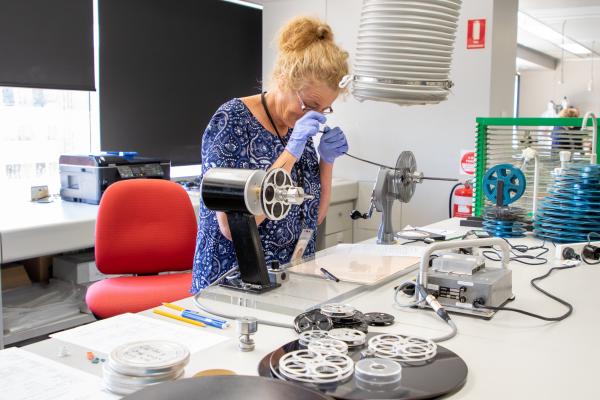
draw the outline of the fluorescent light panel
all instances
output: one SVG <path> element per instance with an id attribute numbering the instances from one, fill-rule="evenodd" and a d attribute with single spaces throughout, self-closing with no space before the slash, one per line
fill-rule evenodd
<path id="1" fill-rule="evenodd" d="M 593 53 L 588 49 L 582 45 L 578 43 L 573 42 L 571 43 L 565 43 L 564 46 L 561 43 L 560 47 L 565 49 L 565 50 L 574 54 L 581 55 L 587 55 Z"/>
<path id="2" fill-rule="evenodd" d="M 585 55 L 593 53 L 592 51 L 579 43 L 568 37 L 563 35 L 549 26 L 543 23 L 523 12 L 519 10 L 518 15 L 518 28 L 528 32 L 544 40 L 548 41 L 565 50 L 576 55 Z"/>
<path id="3" fill-rule="evenodd" d="M 546 25 L 526 14 L 520 11 L 518 13 L 518 27 L 538 37 L 546 40 L 558 45 L 562 44 L 563 38 L 562 34 L 558 32 Z"/>
<path id="4" fill-rule="evenodd" d="M 224 1 L 240 5 L 248 7 L 262 10 L 263 8 L 263 6 L 259 4 L 253 3 L 248 1 L 238 0 L 222 0 Z"/>

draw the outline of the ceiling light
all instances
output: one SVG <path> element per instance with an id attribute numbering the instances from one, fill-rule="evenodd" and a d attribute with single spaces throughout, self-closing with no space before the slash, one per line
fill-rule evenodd
<path id="1" fill-rule="evenodd" d="M 530 16 L 520 11 L 518 13 L 518 27 L 523 30 L 528 32 L 534 35 L 549 41 L 558 45 L 562 43 L 563 38 L 561 34 L 550 27 L 544 24 Z"/>
<path id="2" fill-rule="evenodd" d="M 527 14 L 519 10 L 518 15 L 518 28 L 549 42 L 575 55 L 587 55 L 592 53 L 591 50 L 581 44 L 561 33 Z"/>
<path id="3" fill-rule="evenodd" d="M 560 44 L 560 47 L 565 49 L 567 51 L 574 54 L 583 55 L 591 54 L 592 53 L 589 49 L 578 43 L 572 42 L 570 43 Z"/>

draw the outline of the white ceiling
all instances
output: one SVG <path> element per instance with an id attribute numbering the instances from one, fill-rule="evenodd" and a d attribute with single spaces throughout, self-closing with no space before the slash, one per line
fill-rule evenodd
<path id="1" fill-rule="evenodd" d="M 600 54 L 600 0 L 520 0 L 519 9 L 561 33 L 563 21 L 565 21 L 565 35 L 591 49 L 593 45 L 596 53 Z M 520 43 L 557 58 L 561 58 L 561 50 L 558 46 L 523 31 L 519 29 L 519 43 Z M 565 58 L 580 58 L 569 53 L 565 51 Z"/>

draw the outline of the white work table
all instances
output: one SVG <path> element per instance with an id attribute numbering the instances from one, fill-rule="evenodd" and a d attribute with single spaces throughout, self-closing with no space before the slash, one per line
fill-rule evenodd
<path id="1" fill-rule="evenodd" d="M 40 256 L 93 247 L 95 235 L 95 225 L 99 206 L 87 204 L 63 201 L 57 198 L 51 203 L 41 203 L 5 200 L 0 201 L 0 264 Z M 331 203 L 337 203 L 345 201 L 353 201 L 357 196 L 357 182 L 340 179 L 333 179 Z M 196 211 L 200 200 L 199 192 L 190 191 L 189 196 Z"/>
<path id="2" fill-rule="evenodd" d="M 458 315 L 452 317 L 458 327 L 458 336 L 441 344 L 463 357 L 469 369 L 466 385 L 459 391 L 447 397 L 454 399 L 593 399 L 600 398 L 600 387 L 595 381 L 599 371 L 595 362 L 600 358 L 600 348 L 594 344 L 600 334 L 600 321 L 598 314 L 600 298 L 595 295 L 597 284 L 600 280 L 600 267 L 583 265 L 571 269 L 559 271 L 540 283 L 542 287 L 568 301 L 574 306 L 574 313 L 563 322 L 550 323 L 512 312 L 501 311 L 489 321 Z M 188 377 L 201 370 L 216 368 L 230 369 L 240 374 L 256 375 L 258 364 L 262 357 L 279 346 L 297 337 L 293 330 L 260 325 L 255 336 L 256 350 L 246 353 L 239 351 L 234 326 L 222 331 L 208 327 L 212 332 L 229 336 L 230 340 L 192 355 L 185 372 Z M 380 311 L 394 314 L 397 322 L 389 327 L 371 328 L 372 331 L 389 332 L 429 337 L 438 336 L 449 328 L 430 311 L 397 309 L 393 304 L 393 287 L 415 274 L 410 273 L 402 278 L 344 300 L 363 312 Z M 513 272 L 513 292 L 517 299 L 508 305 L 547 316 L 557 316 L 566 311 L 564 307 L 541 294 L 530 286 L 529 280 L 542 274 L 556 264 L 553 245 L 549 243 L 548 264 L 540 266 L 529 266 L 511 262 L 510 267 Z M 68 344 L 72 356 L 59 359 L 58 354 L 63 343 L 54 338 L 24 347 L 29 351 L 94 374 L 101 375 L 101 366 L 89 363 L 84 356 L 87 349 Z M 219 301 L 203 300 L 206 305 L 224 312 L 241 315 L 247 315 L 290 323 L 292 316 L 229 304 Z M 457 220 L 450 220 L 430 226 L 455 230 L 468 230 L 458 226 Z M 192 299 L 188 298 L 177 303 L 188 308 L 194 308 Z M 186 324 L 144 312 L 144 314 L 176 324 Z M 514 243 L 538 243 L 538 239 L 519 239 Z M 333 285 L 331 281 L 321 280 L 322 285 Z"/>
<path id="3" fill-rule="evenodd" d="M 49 203 L 18 201 L 5 198 L 0 201 L 0 263 L 7 263 L 45 255 L 53 255 L 64 252 L 95 247 L 95 228 L 98 210 L 98 206 L 88 204 L 63 201 L 58 198 Z M 328 229 L 341 225 L 333 223 L 342 219 L 351 226 L 351 220 L 347 217 L 358 194 L 358 182 L 342 179 L 334 179 L 332 186 L 331 210 L 332 214 Z M 0 294 L 0 349 L 5 345 L 88 322 L 94 318 L 88 314 L 80 314 L 68 319 L 18 332 L 3 335 L 2 297 Z M 187 192 L 197 213 L 201 195 L 197 190 Z M 336 204 L 345 206 L 343 216 L 339 211 Z"/>

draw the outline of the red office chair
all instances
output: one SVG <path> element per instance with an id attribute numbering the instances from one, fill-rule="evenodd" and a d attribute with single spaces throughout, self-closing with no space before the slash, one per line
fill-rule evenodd
<path id="1" fill-rule="evenodd" d="M 89 286 L 86 296 L 87 305 L 98 318 L 106 318 L 126 312 L 138 312 L 168 302 L 179 300 L 190 295 L 191 273 L 182 273 L 158 275 L 159 272 L 188 270 L 192 268 L 197 228 L 196 218 L 190 199 L 182 187 L 168 180 L 148 179 L 134 179 L 114 183 L 105 192 L 100 203 L 96 226 L 95 249 L 96 264 L 100 272 L 107 274 L 133 274 L 137 276 L 108 278 Z"/>

